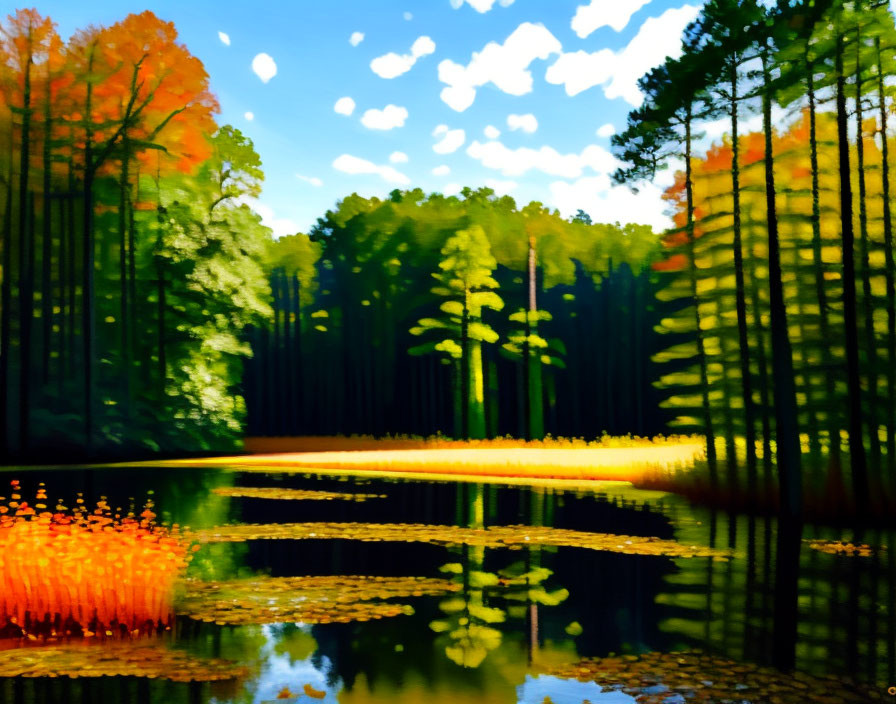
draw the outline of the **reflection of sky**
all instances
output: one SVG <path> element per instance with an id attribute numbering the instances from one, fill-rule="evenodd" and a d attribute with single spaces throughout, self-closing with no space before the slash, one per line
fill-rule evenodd
<path id="1" fill-rule="evenodd" d="M 277 695 L 284 687 L 288 687 L 296 696 L 299 701 L 310 701 L 308 696 L 304 694 L 303 689 L 306 684 L 310 684 L 315 690 L 327 692 L 325 698 L 313 700 L 322 704 L 338 704 L 338 693 L 342 687 L 341 681 L 332 687 L 327 684 L 327 675 L 331 666 L 330 660 L 325 657 L 321 659 L 321 670 L 314 666 L 310 656 L 304 660 L 292 662 L 288 653 L 278 654 L 274 651 L 278 639 L 271 626 L 263 626 L 262 630 L 266 641 L 260 652 L 260 657 L 265 663 L 260 675 L 250 686 L 254 691 L 252 704 L 276 701 L 289 702 L 294 700 L 277 700 Z M 300 626 L 301 629 L 310 632 L 310 626 Z"/>
<path id="2" fill-rule="evenodd" d="M 542 704 L 547 696 L 553 704 L 581 704 L 585 699 L 594 704 L 633 704 L 637 701 L 631 696 L 619 691 L 603 691 L 601 686 L 593 682 L 581 682 L 577 680 L 564 679 L 552 676 L 541 675 L 534 677 L 527 675 L 525 682 L 517 688 L 517 704 Z"/>

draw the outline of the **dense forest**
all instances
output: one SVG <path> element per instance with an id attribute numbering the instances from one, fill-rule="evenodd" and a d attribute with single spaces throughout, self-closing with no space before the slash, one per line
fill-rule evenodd
<path id="1" fill-rule="evenodd" d="M 519 209 L 512 198 L 484 189 L 465 189 L 459 198 L 396 190 L 385 200 L 348 197 L 319 221 L 310 235 L 282 238 L 274 247 L 271 284 L 274 310 L 271 326 L 252 330 L 253 355 L 245 379 L 251 434 L 295 435 L 300 434 L 403 433 L 481 438 L 499 435 L 541 439 L 546 433 L 593 437 L 601 432 L 651 434 L 664 431 L 668 414 L 659 408 L 661 392 L 650 384 L 656 373 L 651 357 L 660 350 L 656 332 L 663 311 L 678 307 L 656 303 L 657 280 L 648 265 L 659 253 L 659 241 L 649 227 L 592 224 L 583 212 L 569 222 L 536 202 Z"/>
<path id="2" fill-rule="evenodd" d="M 246 407 L 236 388 L 247 347 L 242 334 L 243 326 L 270 314 L 264 262 L 271 233 L 239 199 L 259 193 L 262 172 L 251 142 L 233 128 L 214 124 L 217 105 L 201 63 L 177 42 L 176 28 L 145 12 L 106 28 L 89 28 L 63 42 L 49 19 L 24 9 L 8 17 L 0 35 L 0 187 L 3 279 L 0 288 L 0 455 L 27 458 L 51 447 L 57 452 L 195 449 L 231 445 L 241 436 Z"/>
<path id="3" fill-rule="evenodd" d="M 0 138 L 3 142 L 0 317 L 0 447 L 6 457 L 30 457 L 36 448 L 192 450 L 232 447 L 242 435 L 437 433 L 458 437 L 695 433 L 706 436 L 710 482 L 759 493 L 780 479 L 782 507 L 799 514 L 803 492 L 850 485 L 858 504 L 881 499 L 896 486 L 896 286 L 889 164 L 896 27 L 887 4 L 878 2 L 743 2 L 712 0 L 684 33 L 681 56 L 653 69 L 639 82 L 645 100 L 614 139 L 618 182 L 636 187 L 665 167 L 677 172 L 666 196 L 675 226 L 663 234 L 638 225 L 600 224 L 600 212 L 566 218 L 540 203 L 520 204 L 480 187 L 450 197 L 409 189 L 381 198 L 345 197 L 310 230 L 275 241 L 245 201 L 261 192 L 262 167 L 250 141 L 235 129 L 214 124 L 216 104 L 201 63 L 177 42 L 174 27 L 147 13 L 61 41 L 49 20 L 27 10 L 8 17 L 0 38 Z M 712 144 L 702 133 L 708 124 L 724 125 L 725 136 Z"/>

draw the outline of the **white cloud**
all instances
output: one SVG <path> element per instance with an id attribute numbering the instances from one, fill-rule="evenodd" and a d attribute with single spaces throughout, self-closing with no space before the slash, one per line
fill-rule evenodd
<path id="1" fill-rule="evenodd" d="M 403 18 L 407 21 L 409 21 L 413 19 L 413 14 L 407 11 L 403 13 Z"/>
<path id="2" fill-rule="evenodd" d="M 484 133 L 487 138 L 492 140 L 496 139 L 500 137 L 501 131 L 493 125 L 489 125 L 484 128 Z"/>
<path id="3" fill-rule="evenodd" d="M 508 180 L 486 179 L 485 184 L 487 187 L 492 189 L 498 196 L 509 195 L 518 185 L 518 183 L 514 181 Z"/>
<path id="4" fill-rule="evenodd" d="M 644 184 L 636 195 L 627 187 L 613 185 L 607 175 L 584 177 L 572 182 L 556 181 L 549 185 L 551 195 L 549 205 L 557 208 L 563 217 L 572 217 L 580 208 L 589 213 L 595 222 L 631 222 L 650 225 L 658 232 L 671 226 L 671 219 L 663 213 L 667 205 L 662 199 L 662 189 L 653 184 Z"/>
<path id="5" fill-rule="evenodd" d="M 461 185 L 453 182 L 445 185 L 442 191 L 444 195 L 449 196 L 458 195 L 461 190 Z"/>
<path id="6" fill-rule="evenodd" d="M 354 47 L 358 46 L 365 38 L 365 34 L 358 31 L 354 31 L 351 35 L 349 39 L 349 43 Z"/>
<path id="7" fill-rule="evenodd" d="M 218 33 L 218 38 L 224 45 L 229 46 L 231 45 L 231 40 L 228 34 L 220 31 Z"/>
<path id="8" fill-rule="evenodd" d="M 343 97 L 338 99 L 334 105 L 334 110 L 336 113 L 348 116 L 352 114 L 356 105 L 354 100 L 350 97 Z"/>
<path id="9" fill-rule="evenodd" d="M 521 130 L 529 134 L 534 133 L 537 129 L 538 123 L 534 115 L 530 113 L 521 115 L 515 114 L 510 114 L 507 118 L 507 124 L 510 130 Z"/>
<path id="10" fill-rule="evenodd" d="M 506 39 L 502 45 L 491 41 L 479 52 L 473 52 L 470 62 L 465 66 L 446 59 L 439 63 L 438 70 L 439 80 L 447 85 L 440 93 L 441 99 L 455 111 L 461 112 L 467 109 L 475 100 L 477 88 L 491 82 L 504 93 L 519 96 L 532 91 L 533 79 L 528 67 L 536 59 L 546 59 L 552 54 L 562 52 L 562 45 L 542 24 L 521 23 Z"/>
<path id="11" fill-rule="evenodd" d="M 441 176 L 448 175 L 451 170 L 447 165 L 441 165 L 434 168 L 431 173 L 436 176 Z"/>
<path id="12" fill-rule="evenodd" d="M 631 17 L 642 7 L 650 2 L 650 0 L 591 0 L 590 4 L 578 6 L 574 17 L 571 23 L 571 27 L 580 38 L 585 38 L 597 29 L 604 26 L 609 26 L 618 32 L 626 27 Z"/>
<path id="13" fill-rule="evenodd" d="M 545 78 L 549 83 L 565 85 L 566 94 L 573 96 L 594 86 L 602 85 L 606 97 L 611 99 L 621 97 L 634 106 L 640 106 L 644 100 L 636 81 L 648 71 L 663 62 L 667 56 L 678 58 L 681 53 L 681 35 L 687 24 L 696 18 L 700 8 L 692 5 L 685 5 L 680 8 L 668 10 L 658 17 L 648 18 L 627 46 L 618 52 L 606 48 L 593 53 L 582 51 L 562 54 L 553 65 L 548 68 Z"/>
<path id="14" fill-rule="evenodd" d="M 251 67 L 254 73 L 265 83 L 269 82 L 277 73 L 277 67 L 272 57 L 265 53 L 260 53 L 254 57 Z"/>
<path id="15" fill-rule="evenodd" d="M 432 135 L 436 137 L 441 137 L 440 141 L 433 146 L 433 151 L 439 154 L 446 154 L 453 153 L 463 145 L 465 141 L 465 131 L 462 129 L 455 129 L 451 130 L 447 125 L 441 124 L 433 130 Z"/>
<path id="16" fill-rule="evenodd" d="M 436 45 L 429 36 L 421 36 L 414 41 L 409 54 L 399 54 L 391 52 L 372 60 L 370 64 L 371 70 L 382 78 L 391 79 L 408 72 L 414 65 L 419 58 L 435 53 Z"/>
<path id="17" fill-rule="evenodd" d="M 610 123 L 606 123 L 600 127 L 596 131 L 596 135 L 603 138 L 607 138 L 615 134 L 616 132 L 614 125 Z"/>
<path id="18" fill-rule="evenodd" d="M 492 9 L 496 1 L 496 0 L 449 0 L 451 5 L 455 10 L 461 8 L 465 2 L 478 12 L 483 13 L 487 12 Z M 506 7 L 513 4 L 514 0 L 497 0 L 499 5 L 503 7 Z"/>
<path id="19" fill-rule="evenodd" d="M 370 161 L 354 156 L 347 154 L 342 154 L 336 159 L 332 163 L 333 168 L 342 172 L 353 175 L 371 174 L 380 176 L 382 179 L 391 184 L 406 185 L 410 184 L 410 180 L 406 175 L 387 165 L 377 165 Z"/>
<path id="20" fill-rule="evenodd" d="M 549 175 L 572 179 L 581 177 L 586 167 L 600 174 L 610 173 L 618 167 L 618 162 L 609 151 L 597 145 L 587 145 L 580 154 L 561 154 L 551 147 L 544 146 L 537 150 L 525 147 L 512 150 L 496 140 L 483 143 L 474 140 L 465 152 L 472 158 L 481 162 L 484 167 L 501 171 L 506 176 L 522 176 L 532 169 Z"/>
<path id="21" fill-rule="evenodd" d="M 275 238 L 279 238 L 286 235 L 291 235 L 299 232 L 299 227 L 293 220 L 286 218 L 277 218 L 272 208 L 256 200 L 248 200 L 247 203 L 261 218 L 262 224 L 271 229 Z"/>
<path id="22" fill-rule="evenodd" d="M 399 151 L 395 151 L 390 154 L 389 159 L 390 163 L 407 163 L 409 159 L 407 154 L 403 152 Z"/>
<path id="23" fill-rule="evenodd" d="M 382 110 L 372 109 L 366 110 L 361 119 L 361 123 L 369 129 L 386 130 L 404 126 L 406 120 L 408 116 L 408 112 L 406 108 L 397 106 L 393 104 L 389 104 Z"/>
<path id="24" fill-rule="evenodd" d="M 315 187 L 319 187 L 323 185 L 322 180 L 317 177 L 308 177 L 297 173 L 296 176 L 299 179 Z"/>
<path id="25" fill-rule="evenodd" d="M 254 119 L 254 113 L 250 111 L 248 111 L 244 114 L 244 118 L 248 121 L 253 121 Z"/>

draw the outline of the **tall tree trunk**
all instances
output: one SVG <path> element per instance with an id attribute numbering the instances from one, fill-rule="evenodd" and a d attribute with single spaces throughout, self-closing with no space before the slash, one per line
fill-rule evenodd
<path id="1" fill-rule="evenodd" d="M 9 393 L 11 376 L 10 372 L 12 284 L 12 213 L 13 209 L 12 168 L 12 134 L 10 134 L 9 163 L 2 235 L 2 283 L 0 283 L 0 460 L 7 461 L 11 453 L 9 433 Z"/>
<path id="2" fill-rule="evenodd" d="M 730 67 L 731 97 L 730 105 L 732 138 L 732 168 L 733 246 L 735 277 L 735 301 L 738 335 L 741 384 L 745 430 L 747 481 L 748 493 L 754 497 L 757 490 L 756 435 L 746 306 L 741 217 L 738 129 L 738 57 L 735 53 Z"/>
<path id="3" fill-rule="evenodd" d="M 865 448 L 863 442 L 863 432 L 858 340 L 856 280 L 854 252 L 853 208 L 846 106 L 846 80 L 843 67 L 845 36 L 837 29 L 835 60 L 837 126 L 838 130 L 842 260 L 844 319 L 844 343 L 846 347 L 848 400 L 847 408 L 849 445 L 854 497 L 858 511 L 863 511 L 868 504 L 869 492 Z"/>
<path id="4" fill-rule="evenodd" d="M 886 336 L 887 358 L 886 442 L 887 452 L 887 472 L 891 485 L 891 499 L 896 501 L 896 262 L 894 262 L 894 248 L 891 205 L 890 200 L 889 160 L 887 121 L 888 117 L 886 103 L 880 37 L 875 37 L 877 66 L 880 130 L 882 138 L 882 202 L 886 287 L 886 305 L 887 323 Z"/>
<path id="5" fill-rule="evenodd" d="M 30 166 L 30 136 L 32 112 L 31 103 L 32 31 L 29 27 L 28 40 L 28 53 L 24 69 L 22 119 L 20 143 L 20 165 L 18 190 L 19 208 L 19 284 L 18 289 L 20 361 L 19 377 L 20 381 L 18 417 L 19 425 L 19 452 L 23 455 L 27 454 L 30 434 L 30 390 L 32 363 L 31 354 L 31 333 L 33 317 L 33 247 L 31 227 L 33 219 L 30 204 L 29 184 Z"/>
<path id="6" fill-rule="evenodd" d="M 470 378 L 472 365 L 471 360 L 471 349 L 469 335 L 469 305 L 470 291 L 465 288 L 462 314 L 461 331 L 461 399 L 462 403 L 461 412 L 461 419 L 463 438 L 470 439 L 470 415 L 471 397 Z"/>
<path id="7" fill-rule="evenodd" d="M 93 129 L 92 110 L 93 84 L 88 80 L 85 105 L 85 166 L 83 204 L 83 249 L 82 272 L 83 279 L 82 298 L 82 327 L 84 391 L 84 430 L 86 455 L 91 457 L 93 449 L 93 408 L 95 313 L 94 308 L 94 230 L 93 187 L 95 172 L 93 150 Z M 88 62 L 88 74 L 93 72 L 95 44 L 90 50 Z"/>
<path id="8" fill-rule="evenodd" d="M 76 182 L 72 160 L 68 161 L 68 188 L 69 194 L 67 214 L 68 248 L 67 264 L 68 268 L 68 332 L 67 349 L 68 365 L 65 371 L 68 378 L 74 378 L 76 374 L 76 356 L 75 352 L 77 341 L 76 332 L 77 312 L 76 308 L 77 286 L 77 274 L 76 255 L 77 245 L 76 232 L 77 228 L 76 213 Z M 71 132 L 74 136 L 74 127 Z"/>
<path id="9" fill-rule="evenodd" d="M 42 164 L 43 175 L 42 214 L 42 251 L 41 264 L 42 268 L 41 297 L 42 335 L 41 380 L 43 387 L 49 383 L 50 371 L 50 359 L 52 347 L 53 287 L 51 266 L 52 258 L 51 162 L 52 119 L 51 108 L 52 90 L 48 60 L 47 69 L 46 96 L 44 100 L 44 126 Z"/>
<path id="10" fill-rule="evenodd" d="M 700 373 L 701 394 L 708 469 L 713 489 L 718 489 L 718 477 L 717 458 L 712 414 L 709 396 L 709 385 L 706 353 L 699 306 L 695 236 L 693 185 L 691 156 L 692 140 L 692 115 L 691 106 L 688 105 L 684 124 L 685 130 L 685 177 L 687 220 L 687 239 L 691 293 L 694 302 L 697 354 Z"/>
<path id="11" fill-rule="evenodd" d="M 765 182 L 768 235 L 768 257 L 773 390 L 775 413 L 775 431 L 780 498 L 780 507 L 783 515 L 795 520 L 802 516 L 802 489 L 801 450 L 797 414 L 796 394 L 791 345 L 789 337 L 783 287 L 779 244 L 772 140 L 773 136 L 771 118 L 771 84 L 768 55 L 763 51 L 762 60 L 764 87 L 762 99 L 763 119 L 763 128 L 765 135 Z"/>
<path id="12" fill-rule="evenodd" d="M 525 367 L 526 439 L 540 439 L 544 437 L 544 420 L 542 371 L 539 350 L 533 350 L 530 341 L 530 336 L 538 334 L 537 305 L 537 274 L 536 243 L 534 235 L 530 235 L 528 239 L 527 272 L 527 304 L 525 332 L 526 336 L 523 352 Z"/>
<path id="13" fill-rule="evenodd" d="M 130 156 L 128 138 L 123 139 L 123 150 L 119 183 L 119 207 L 118 211 L 119 241 L 119 274 L 120 318 L 119 323 L 122 367 L 119 372 L 122 388 L 122 394 L 121 403 L 123 407 L 125 417 L 130 417 L 132 409 L 131 378 L 131 354 L 128 329 L 129 323 L 127 249 L 129 169 Z"/>
<path id="14" fill-rule="evenodd" d="M 829 306 L 825 278 L 825 264 L 822 257 L 818 152 L 816 98 L 814 80 L 814 65 L 807 60 L 807 88 L 809 111 L 809 138 L 812 202 L 811 226 L 812 230 L 813 265 L 816 293 L 819 309 L 819 328 L 821 355 L 825 385 L 825 417 L 830 446 L 829 450 L 830 460 L 836 466 L 840 464 L 840 428 L 839 415 L 836 410 L 836 374 L 834 370 L 834 361 L 828 341 L 830 340 Z"/>
<path id="15" fill-rule="evenodd" d="M 127 342 L 132 364 L 140 367 L 141 373 L 140 378 L 148 380 L 149 357 L 142 359 L 136 344 L 137 335 L 136 330 L 141 317 L 138 311 L 136 258 L 136 228 L 134 203 L 139 201 L 140 196 L 139 187 L 140 180 L 139 161 L 135 161 L 134 185 L 135 191 L 133 198 L 129 186 L 126 194 L 127 198 L 126 204 L 128 215 L 127 228 L 128 250 L 128 281 L 129 325 L 127 326 L 128 338 Z M 126 145 L 126 153 L 130 155 L 130 147 Z M 134 392 L 132 383 L 131 392 L 133 397 Z"/>
<path id="16" fill-rule="evenodd" d="M 862 104 L 861 47 L 860 30 L 857 26 L 855 88 L 856 152 L 859 199 L 860 256 L 861 260 L 862 300 L 864 331 L 864 344 L 866 349 L 867 409 L 868 434 L 871 470 L 879 477 L 881 462 L 881 447 L 878 432 L 878 372 L 873 296 L 871 286 L 871 269 L 869 251 L 869 244 L 864 149 L 864 116 Z"/>
<path id="17" fill-rule="evenodd" d="M 296 432 L 299 436 L 305 432 L 305 388 L 303 376 L 304 368 L 301 321 L 301 287 L 298 275 L 294 274 L 292 278 L 292 285 L 294 298 L 295 316 L 293 337 L 294 343 L 294 357 L 290 362 L 294 369 L 294 382 L 293 395 L 296 408 Z"/>

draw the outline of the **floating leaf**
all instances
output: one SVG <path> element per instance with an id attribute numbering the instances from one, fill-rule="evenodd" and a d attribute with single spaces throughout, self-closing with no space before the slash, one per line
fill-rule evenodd
<path id="1" fill-rule="evenodd" d="M 211 490 L 218 495 L 233 497 L 285 500 L 342 500 L 362 502 L 371 499 L 386 498 L 385 494 L 372 494 L 324 491 L 270 487 L 218 487 Z"/>
<path id="2" fill-rule="evenodd" d="M 178 612 L 197 620 L 232 625 L 299 622 L 304 623 L 320 623 L 366 621 L 414 613 L 409 605 L 375 601 L 381 599 L 443 595 L 460 587 L 446 580 L 419 577 L 316 576 L 310 577 L 259 578 L 218 582 L 204 582 L 189 580 L 185 582 L 185 594 L 178 604 Z"/>
<path id="3" fill-rule="evenodd" d="M 178 682 L 231 680 L 248 676 L 248 670 L 225 660 L 198 658 L 180 650 L 169 649 L 162 646 L 131 643 L 107 643 L 102 647 L 78 644 L 77 645 L 28 647 L 0 650 L 0 677 L 88 677 L 121 676 L 157 678 Z"/>
<path id="4" fill-rule="evenodd" d="M 792 704 L 804 704 L 808 702 L 828 702 L 840 704 L 866 704 L 885 701 L 884 688 L 872 690 L 838 681 L 832 677 L 816 678 L 802 673 L 786 674 L 777 670 L 708 655 L 697 651 L 676 653 L 648 653 L 638 656 L 628 655 L 586 660 L 549 671 L 555 677 L 595 682 L 603 687 L 621 691 L 642 704 L 661 704 L 665 702 L 720 702 Z"/>

